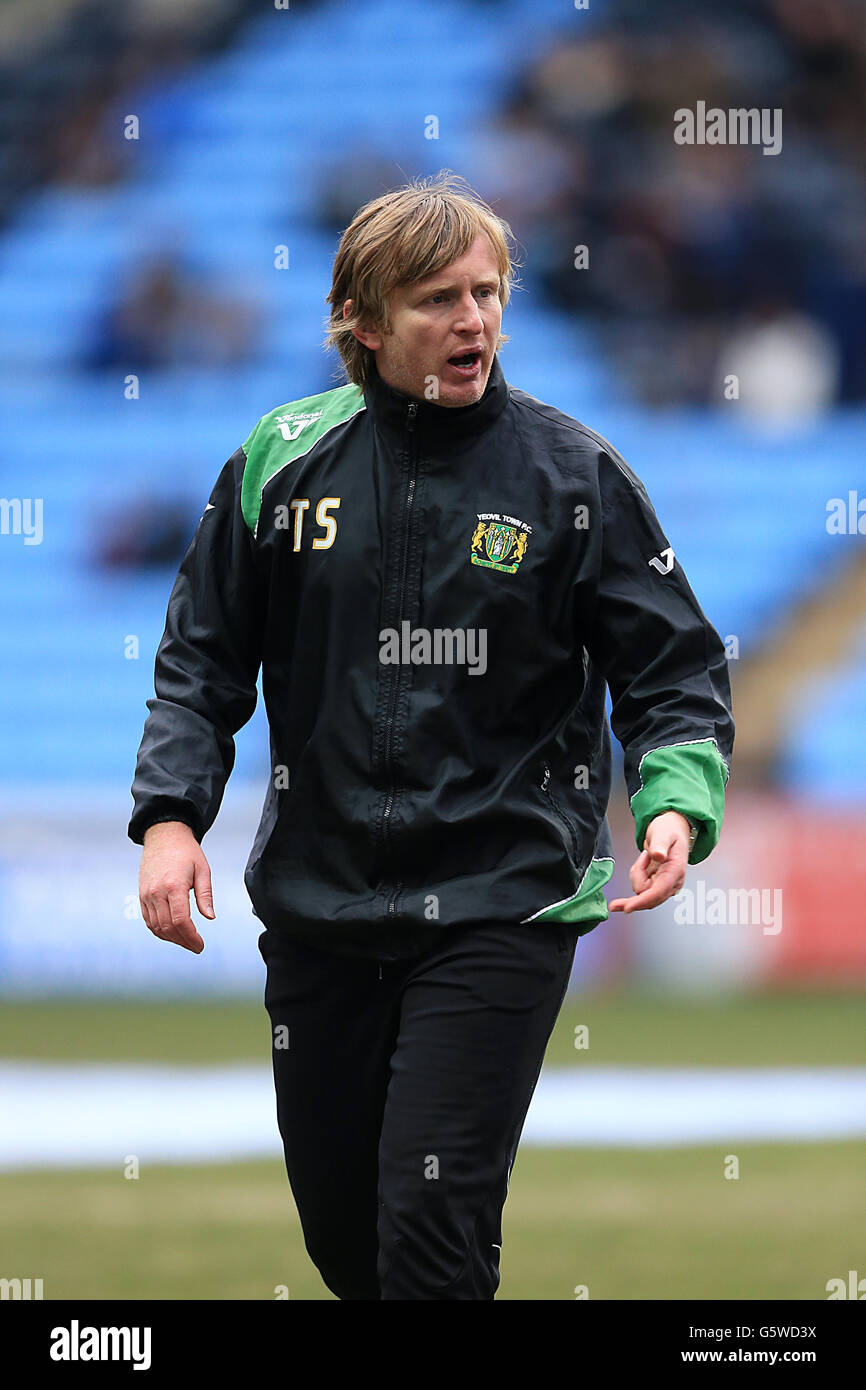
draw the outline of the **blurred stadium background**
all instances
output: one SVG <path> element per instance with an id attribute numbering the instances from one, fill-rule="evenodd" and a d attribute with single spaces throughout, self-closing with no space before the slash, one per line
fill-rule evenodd
<path id="1" fill-rule="evenodd" d="M 220 467 L 265 410 L 340 383 L 337 360 L 320 350 L 332 260 L 341 231 L 361 202 L 416 175 L 450 168 L 465 176 L 511 224 L 523 250 L 522 285 L 506 312 L 505 376 L 608 436 L 643 480 L 690 582 L 729 650 L 738 734 L 721 845 L 686 881 L 699 901 L 722 902 L 720 920 L 680 922 L 676 904 L 603 924 L 581 942 L 505 1209 L 502 1298 L 701 1298 L 824 1298 L 827 1280 L 865 1272 L 866 1042 L 866 181 L 863 176 L 866 28 L 859 0 L 730 0 L 724 5 L 560 0 L 330 0 L 127 0 L 4 1 L 0 6 L 0 408 L 5 449 L 0 468 L 0 1096 L 0 1277 L 44 1279 L 44 1297 L 211 1298 L 329 1297 L 304 1251 L 277 1144 L 257 930 L 241 880 L 270 768 L 263 710 L 238 735 L 236 765 L 218 823 L 206 839 L 218 912 L 201 959 L 157 943 L 141 924 L 137 901 L 138 850 L 126 840 L 130 785 L 170 585 Z M 697 105 L 782 110 L 783 150 L 674 143 L 674 111 Z M 609 810 L 619 855 L 608 898 L 627 892 L 635 841 L 620 771 Z"/>

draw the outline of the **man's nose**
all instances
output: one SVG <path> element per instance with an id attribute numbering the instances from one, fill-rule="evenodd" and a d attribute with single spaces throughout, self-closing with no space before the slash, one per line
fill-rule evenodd
<path id="1" fill-rule="evenodd" d="M 479 335 L 483 330 L 484 324 L 477 302 L 471 294 L 459 301 L 458 312 L 455 327 L 458 331 L 471 331 Z"/>

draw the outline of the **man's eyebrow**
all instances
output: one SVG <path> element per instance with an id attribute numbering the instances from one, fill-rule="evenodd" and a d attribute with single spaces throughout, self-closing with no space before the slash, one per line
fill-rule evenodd
<path id="1" fill-rule="evenodd" d="M 425 298 L 435 294 L 448 292 L 454 288 L 453 284 L 441 283 L 425 289 L 419 286 L 414 289 L 413 293 Z M 476 286 L 489 286 L 498 290 L 502 277 L 490 275 L 480 277 L 475 282 Z"/>

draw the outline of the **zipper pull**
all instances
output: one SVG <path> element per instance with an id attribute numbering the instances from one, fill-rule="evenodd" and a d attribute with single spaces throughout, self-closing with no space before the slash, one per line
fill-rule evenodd
<path id="1" fill-rule="evenodd" d="M 409 402 L 407 410 L 407 427 L 410 431 L 414 429 L 415 420 L 417 413 L 417 402 Z"/>
<path id="2" fill-rule="evenodd" d="M 541 789 L 546 790 L 549 782 L 550 776 L 550 770 L 546 765 L 544 768 L 544 777 L 541 784 Z"/>

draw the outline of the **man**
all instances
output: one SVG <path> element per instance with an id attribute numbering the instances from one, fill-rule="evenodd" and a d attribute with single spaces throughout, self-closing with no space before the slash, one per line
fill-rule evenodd
<path id="1" fill-rule="evenodd" d="M 213 918 L 209 870 L 199 842 L 215 819 L 234 757 L 233 736 L 254 711 L 259 666 L 270 727 L 272 778 L 244 879 L 263 930 L 278 1120 L 307 1248 L 329 1288 L 343 1299 L 492 1299 L 498 1286 L 502 1211 L 521 1129 L 568 981 L 577 939 L 609 916 L 602 889 L 614 870 L 607 819 L 611 762 L 604 689 L 608 683 L 641 853 L 629 871 L 634 895 L 609 906 L 627 912 L 653 907 L 681 889 L 687 864 L 707 857 L 719 838 L 734 733 L 725 652 L 675 560 L 642 484 L 604 438 L 506 382 L 497 356 L 512 271 L 508 229 L 461 179 L 446 174 L 387 194 L 362 208 L 344 234 L 334 263 L 329 338 L 342 356 L 349 384 L 272 410 L 223 467 L 171 595 L 135 777 L 129 836 L 143 847 L 140 888 L 143 917 L 155 935 L 199 953 L 204 945 L 188 913 L 191 887 L 202 915 Z"/>

